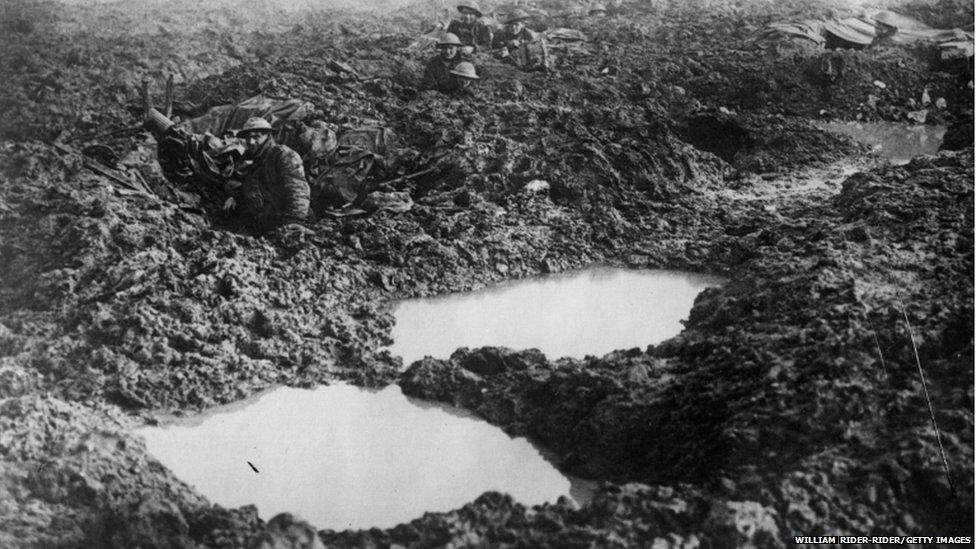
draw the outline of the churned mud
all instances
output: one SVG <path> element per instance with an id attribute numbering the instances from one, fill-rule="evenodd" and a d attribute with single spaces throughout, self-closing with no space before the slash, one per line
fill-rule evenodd
<path id="1" fill-rule="evenodd" d="M 803 48 L 756 47 L 751 32 L 779 18 L 821 17 L 828 7 L 854 13 L 846 4 L 715 2 L 625 4 L 626 14 L 551 23 L 581 29 L 592 41 L 555 50 L 555 71 L 525 73 L 485 60 L 478 94 L 461 100 L 416 88 L 426 53 L 409 47 L 444 11 L 429 2 L 387 3 L 371 13 L 350 2 L 328 9 L 249 2 L 97 4 L 13 1 L 1 6 L 0 255 L 0 545 L 7 547 L 630 546 L 786 546 L 796 534 L 973 535 L 973 104 L 966 76 L 934 65 L 927 52 L 897 46 L 846 52 L 845 74 L 827 87 L 805 72 L 821 55 Z M 454 511 L 428 514 L 386 530 L 319 531 L 295 515 L 263 520 L 252 506 L 228 509 L 213 504 L 152 457 L 136 432 L 168 414 L 189 414 L 238 401 L 275 386 L 310 387 L 341 381 L 372 388 L 398 383 L 406 395 L 465 407 L 511 434 L 529 436 L 552 449 L 564 473 L 604 482 L 582 508 L 565 499 L 531 509 L 492 491 Z M 176 82 L 175 115 L 187 117 L 259 94 L 309 100 L 329 125 L 376 123 L 390 127 L 400 140 L 388 177 L 431 170 L 399 185 L 414 201 L 408 212 L 316 221 L 308 234 L 280 231 L 260 238 L 240 232 L 221 212 L 213 190 L 167 182 L 156 161 L 154 141 L 141 129 L 140 82 L 151 79 L 154 102 L 170 73 Z M 681 334 L 662 343 L 581 359 L 545 357 L 539 351 L 485 347 L 407 364 L 389 352 L 393 300 L 475 289 L 506 280 L 576 269 L 596 263 L 635 268 L 668 268 L 722 276 L 727 282 L 700 295 Z M 949 126 L 946 151 L 895 166 L 863 144 L 821 128 L 823 120 L 906 122 L 924 88 L 947 107 L 931 108 L 927 123 Z M 87 168 L 81 155 L 51 146 L 55 141 L 98 154 L 145 188 L 126 188 Z M 972 18 L 971 3 L 903 4 L 902 11 L 941 27 L 956 11 Z"/>

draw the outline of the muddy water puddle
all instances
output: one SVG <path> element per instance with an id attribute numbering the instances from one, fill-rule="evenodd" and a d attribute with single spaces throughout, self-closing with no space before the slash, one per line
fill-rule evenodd
<path id="1" fill-rule="evenodd" d="M 722 284 L 722 278 L 685 272 L 654 270 L 634 270 L 605 267 L 593 267 L 574 272 L 508 283 L 477 291 L 433 298 L 403 301 L 396 306 L 391 352 L 402 357 L 406 366 L 424 357 L 448 358 L 458 347 L 503 346 L 515 349 L 538 348 L 550 358 L 600 356 L 612 351 L 655 344 L 679 334 L 697 295 L 706 288 Z"/>
<path id="2" fill-rule="evenodd" d="M 511 438 L 499 429 L 457 409 L 405 397 L 396 385 L 375 392 L 344 384 L 312 389 L 278 388 L 254 398 L 192 418 L 170 421 L 161 426 L 141 429 L 151 455 L 213 502 L 230 508 L 254 504 L 265 521 L 282 512 L 293 513 L 324 529 L 388 528 L 419 517 L 426 512 L 443 512 L 459 507 L 490 490 L 508 493 L 526 506 L 555 501 L 564 494 L 584 502 L 593 491 L 593 483 L 578 480 L 572 485 L 526 438 Z"/>
<path id="3" fill-rule="evenodd" d="M 889 122 L 851 123 L 831 123 L 821 125 L 825 130 L 849 136 L 859 142 L 869 145 L 894 164 L 898 165 L 907 163 L 916 156 L 937 154 L 946 130 L 945 126 L 917 125 Z"/>

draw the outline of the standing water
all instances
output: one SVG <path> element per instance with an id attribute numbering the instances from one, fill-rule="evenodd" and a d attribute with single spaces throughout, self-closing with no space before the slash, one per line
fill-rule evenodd
<path id="1" fill-rule="evenodd" d="M 503 346 L 515 349 L 537 348 L 551 358 L 599 356 L 615 350 L 656 344 L 679 333 L 696 297 L 703 289 L 723 283 L 719 277 L 672 271 L 642 271 L 596 266 L 571 273 L 503 284 L 475 292 L 401 302 L 394 312 L 396 323 L 392 331 L 393 344 L 389 351 L 402 356 L 405 366 L 426 356 L 448 358 L 458 347 Z"/>
<path id="2" fill-rule="evenodd" d="M 320 528 L 337 529 L 388 528 L 421 516 L 425 511 L 442 512 L 457 508 L 490 490 L 509 493 L 517 501 L 530 506 L 553 501 L 570 493 L 570 483 L 524 438 L 513 439 L 486 422 L 459 415 L 445 406 L 420 405 L 405 397 L 395 385 L 377 392 L 341 385 L 310 389 L 279 388 L 251 401 L 236 404 L 205 415 L 139 431 L 145 438 L 150 454 L 214 502 L 230 508 L 254 503 L 265 521 L 282 512 L 294 513 Z"/>
<path id="3" fill-rule="evenodd" d="M 854 123 L 838 123 L 833 122 L 822 124 L 825 130 L 846 135 L 857 141 L 871 146 L 895 165 L 907 164 L 915 156 L 937 154 L 946 130 L 945 126 L 916 125 L 888 122 Z"/>

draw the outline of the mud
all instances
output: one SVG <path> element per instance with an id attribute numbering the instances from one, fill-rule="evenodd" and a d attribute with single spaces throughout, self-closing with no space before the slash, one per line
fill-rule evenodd
<path id="1" fill-rule="evenodd" d="M 973 528 L 973 156 L 971 134 L 948 151 L 895 167 L 866 156 L 864 147 L 817 129 L 813 119 L 904 120 L 925 86 L 949 108 L 930 112 L 926 122 L 972 128 L 972 97 L 960 75 L 932 65 L 922 52 L 888 48 L 845 53 L 845 75 L 826 90 L 803 72 L 820 52 L 755 47 L 747 32 L 777 18 L 821 15 L 827 4 L 777 3 L 625 4 L 626 16 L 573 22 L 594 42 L 558 53 L 555 73 L 526 73 L 486 60 L 478 96 L 462 101 L 414 89 L 424 54 L 405 49 L 440 11 L 423 2 L 390 5 L 380 14 L 357 13 L 351 5 L 310 14 L 269 3 L 233 7 L 221 2 L 84 6 L 51 2 L 6 3 L 0 51 L 5 119 L 0 144 L 0 546 L 140 546 L 301 546 L 465 545 L 638 546 L 783 546 L 795 536 L 822 532 L 971 535 Z M 236 401 L 275 385 L 307 387 L 340 380 L 373 387 L 397 382 L 410 395 L 458 404 L 513 433 L 533 436 L 556 452 L 566 472 L 607 482 L 589 504 L 578 510 L 567 502 L 529 510 L 500 494 L 487 494 L 451 513 L 430 514 L 386 531 L 316 532 L 295 516 L 262 521 L 254 509 L 215 507 L 152 459 L 132 431 L 164 413 L 186 413 Z M 153 79 L 156 104 L 167 73 L 176 73 L 176 115 L 193 116 L 214 105 L 262 93 L 310 100 L 334 126 L 372 121 L 391 126 L 401 141 L 390 178 L 434 165 L 434 172 L 397 188 L 410 193 L 416 206 L 406 213 L 316 222 L 309 234 L 278 232 L 261 239 L 238 232 L 214 211 L 213 193 L 168 183 L 157 168 L 152 138 L 137 129 L 141 80 Z M 659 345 L 589 359 L 552 361 L 534 351 L 483 348 L 407 365 L 379 348 L 390 344 L 390 300 L 480 288 L 494 282 L 597 263 L 724 274 L 731 282 L 698 298 L 685 332 Z M 99 143 L 114 152 L 119 170 L 145 180 L 149 193 L 122 188 L 49 144 L 56 135 L 76 149 Z M 925 399 L 905 316 L 909 319 L 945 450 L 947 478 Z M 939 13 L 909 5 L 914 14 L 934 19 L 967 6 L 948 3 Z M 359 79 L 329 69 L 328 59 L 351 64 Z M 737 139 L 721 143 L 705 131 L 718 125 Z M 887 92 L 868 107 L 874 80 L 885 81 Z M 523 188 L 537 178 L 550 182 L 547 194 Z"/>

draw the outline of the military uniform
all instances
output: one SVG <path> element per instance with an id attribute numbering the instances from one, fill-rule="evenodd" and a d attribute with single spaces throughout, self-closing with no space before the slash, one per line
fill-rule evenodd
<path id="1" fill-rule="evenodd" d="M 539 68 L 548 68 L 549 61 L 547 48 L 540 34 L 523 27 L 518 33 L 509 32 L 507 27 L 495 35 L 494 44 L 495 49 L 502 49 L 509 55 L 505 58 L 511 63 L 524 70 L 533 70 Z"/>
<path id="2" fill-rule="evenodd" d="M 246 211 L 257 231 L 267 231 L 286 224 L 304 222 L 308 217 L 310 201 L 310 188 L 305 176 L 302 159 L 295 151 L 286 146 L 276 144 L 270 136 L 254 158 L 254 164 L 244 178 L 243 189 Z"/>
<path id="3" fill-rule="evenodd" d="M 436 56 L 429 61 L 425 69 L 421 86 L 422 89 L 431 89 L 449 92 L 454 88 L 453 78 L 450 72 L 458 63 L 459 58 L 444 60 L 441 56 Z"/>
<path id="4" fill-rule="evenodd" d="M 524 44 L 540 41 L 541 35 L 524 26 L 518 33 L 510 33 L 507 28 L 500 31 L 494 36 L 494 47 L 499 48 L 508 47 L 510 43 L 517 40 L 519 43 Z"/>
<path id="5" fill-rule="evenodd" d="M 452 20 L 447 29 L 447 32 L 457 35 L 464 46 L 472 46 L 477 50 L 487 51 L 491 48 L 494 39 L 493 30 L 480 19 L 476 19 L 472 24 L 467 25 L 460 21 L 456 20 Z"/>

